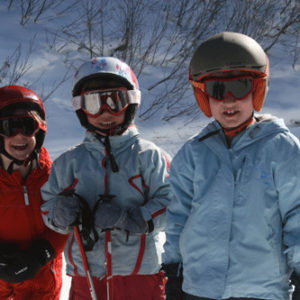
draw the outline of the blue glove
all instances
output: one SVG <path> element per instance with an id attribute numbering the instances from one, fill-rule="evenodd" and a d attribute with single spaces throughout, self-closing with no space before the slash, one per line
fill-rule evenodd
<path id="1" fill-rule="evenodd" d="M 290 279 L 291 279 L 291 284 L 294 285 L 294 290 L 292 296 L 292 300 L 300 300 L 300 279 L 298 275 L 297 276 L 296 272 L 293 272 Z"/>
<path id="2" fill-rule="evenodd" d="M 182 270 L 181 263 L 172 263 L 168 264 L 162 264 L 162 269 L 164 272 L 168 280 L 165 286 L 166 300 L 183 300 L 182 282 L 183 280 Z"/>
<path id="3" fill-rule="evenodd" d="M 95 212 L 94 219 L 94 224 L 98 227 L 103 230 L 107 230 L 118 229 L 126 231 L 130 233 L 137 234 L 142 234 L 148 232 L 148 223 L 144 219 L 142 215 L 141 209 L 138 207 L 134 207 L 123 209 L 114 204 L 105 202 L 100 202 Z"/>
<path id="4" fill-rule="evenodd" d="M 81 210 L 79 198 L 74 195 L 72 196 L 67 196 L 69 197 L 61 196 L 60 196 L 58 201 L 54 210 L 54 216 L 53 220 L 54 224 L 58 227 L 65 228 L 69 228 L 67 227 L 72 226 L 78 223 Z"/>

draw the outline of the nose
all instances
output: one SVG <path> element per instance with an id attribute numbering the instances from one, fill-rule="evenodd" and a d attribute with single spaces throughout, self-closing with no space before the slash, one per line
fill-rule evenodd
<path id="1" fill-rule="evenodd" d="M 23 139 L 28 137 L 29 136 L 25 135 L 22 129 L 18 129 L 14 135 L 12 136 L 15 137 L 16 137 L 20 139 L 22 138 Z"/>
<path id="2" fill-rule="evenodd" d="M 231 103 L 237 101 L 237 100 L 233 95 L 233 94 L 229 92 L 230 93 L 227 93 L 223 101 L 225 102 L 223 103 Z"/>

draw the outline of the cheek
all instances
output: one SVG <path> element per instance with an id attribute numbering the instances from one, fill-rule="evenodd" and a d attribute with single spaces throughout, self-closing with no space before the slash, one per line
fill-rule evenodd
<path id="1" fill-rule="evenodd" d="M 250 95 L 246 98 L 247 99 L 241 100 L 241 104 L 242 104 L 246 112 L 247 111 L 251 111 L 251 113 L 254 109 L 253 102 L 253 98 L 252 94 Z"/>
<path id="2" fill-rule="evenodd" d="M 7 152 L 7 150 L 9 146 L 9 140 L 6 138 L 2 137 L 0 138 L 3 138 L 4 142 L 4 148 Z"/>
<path id="3" fill-rule="evenodd" d="M 116 121 L 120 124 L 124 122 L 125 118 L 125 113 L 121 113 L 123 114 L 119 115 Z"/>
<path id="4" fill-rule="evenodd" d="M 87 116 L 87 119 L 88 123 L 92 124 L 90 125 L 95 125 L 96 124 L 99 117 L 93 118 L 89 116 Z"/>
<path id="5" fill-rule="evenodd" d="M 213 99 L 209 98 L 209 103 L 212 114 L 213 114 L 218 111 L 219 108 L 221 103 L 222 103 L 221 101 L 217 101 Z"/>
<path id="6" fill-rule="evenodd" d="M 36 144 L 36 138 L 35 137 L 31 137 L 29 140 L 29 144 L 32 148 L 32 150 L 35 148 Z"/>

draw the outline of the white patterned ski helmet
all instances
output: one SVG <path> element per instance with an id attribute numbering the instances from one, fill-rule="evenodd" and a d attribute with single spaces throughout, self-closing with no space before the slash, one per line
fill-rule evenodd
<path id="1" fill-rule="evenodd" d="M 84 86 L 89 82 L 95 82 L 100 84 L 104 81 L 104 88 L 107 81 L 112 80 L 121 84 L 119 86 L 123 86 L 130 90 L 135 90 L 134 97 L 130 97 L 131 102 L 126 110 L 125 119 L 124 123 L 118 133 L 119 134 L 125 131 L 132 122 L 135 116 L 136 112 L 141 100 L 141 95 L 137 78 L 131 68 L 124 62 L 119 59 L 112 57 L 96 57 L 82 64 L 75 74 L 73 82 L 72 96 L 75 97 L 80 95 Z M 77 104 L 72 101 L 73 107 L 77 114 L 82 126 L 90 129 L 85 115 Z"/>
<path id="2" fill-rule="evenodd" d="M 82 64 L 79 68 L 74 77 L 73 88 L 72 92 L 73 96 L 77 96 L 80 92 L 82 86 L 84 82 L 93 78 L 103 79 L 108 78 L 114 79 L 124 84 L 130 90 L 139 90 L 139 87 L 137 79 L 134 73 L 128 65 L 124 62 L 116 58 L 112 57 L 98 57 L 92 59 L 89 61 Z"/>

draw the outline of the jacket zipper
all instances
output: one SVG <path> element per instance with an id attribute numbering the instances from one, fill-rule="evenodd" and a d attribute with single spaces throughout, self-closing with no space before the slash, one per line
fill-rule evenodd
<path id="1" fill-rule="evenodd" d="M 30 205 L 29 204 L 29 200 L 27 188 L 25 184 L 24 183 L 23 187 L 24 201 L 26 206 Z"/>

